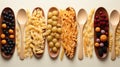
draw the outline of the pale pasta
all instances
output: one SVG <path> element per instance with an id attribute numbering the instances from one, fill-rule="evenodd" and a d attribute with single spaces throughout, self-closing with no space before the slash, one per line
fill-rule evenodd
<path id="1" fill-rule="evenodd" d="M 28 13 L 28 21 L 25 26 L 25 54 L 24 52 L 25 57 L 32 57 L 34 53 L 35 54 L 43 54 L 44 50 L 45 40 L 45 36 L 43 35 L 46 29 L 45 19 L 43 15 L 42 16 L 42 11 L 38 9 L 34 10 L 34 11 L 32 16 L 31 17 L 29 11 Z"/>
<path id="2" fill-rule="evenodd" d="M 20 38 L 21 40 L 20 35 L 20 29 L 17 23 L 16 25 L 16 46 L 18 55 L 20 55 L 20 42 L 21 44 Z"/>
<path id="3" fill-rule="evenodd" d="M 118 58 L 120 55 L 120 23 L 119 23 L 116 29 L 115 34 L 115 53 Z"/>
<path id="4" fill-rule="evenodd" d="M 109 41 L 109 50 L 111 53 L 113 42 L 114 38 L 113 37 L 113 31 L 111 23 L 110 25 L 110 31 L 109 38 L 110 36 Z"/>
<path id="5" fill-rule="evenodd" d="M 93 22 L 92 18 L 93 20 L 94 9 L 92 9 L 88 17 L 88 19 L 85 25 L 84 24 L 83 35 L 83 40 L 84 48 L 84 52 L 86 57 L 90 57 L 91 58 L 93 54 L 93 50 L 94 40 L 94 33 Z M 88 33 L 89 33 L 89 34 L 88 35 Z"/>

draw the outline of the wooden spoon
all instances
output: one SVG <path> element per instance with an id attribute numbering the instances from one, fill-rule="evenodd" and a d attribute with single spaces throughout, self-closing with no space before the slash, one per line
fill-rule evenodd
<path id="1" fill-rule="evenodd" d="M 116 45 L 115 40 L 115 31 L 120 19 L 119 14 L 120 13 L 116 10 L 113 10 L 110 15 L 110 22 L 111 22 L 114 33 L 113 36 L 114 38 L 112 47 L 111 56 L 111 60 L 115 60 L 116 59 L 115 50 L 115 43 Z"/>
<path id="2" fill-rule="evenodd" d="M 83 36 L 82 38 L 83 34 L 83 29 L 85 22 L 86 24 L 87 18 L 87 14 L 85 10 L 84 9 L 80 9 L 77 16 L 77 20 L 79 24 L 80 28 L 80 32 L 81 38 L 80 36 L 81 42 L 79 46 L 79 52 L 78 57 L 81 61 L 83 58 Z"/>
<path id="3" fill-rule="evenodd" d="M 23 60 L 24 60 L 24 43 L 22 42 L 24 42 L 22 37 L 24 37 L 24 28 L 25 24 L 28 19 L 26 12 L 24 9 L 20 9 L 18 12 L 17 17 L 17 19 L 21 29 L 20 32 L 21 30 L 21 44 L 20 55 L 20 59 Z"/>

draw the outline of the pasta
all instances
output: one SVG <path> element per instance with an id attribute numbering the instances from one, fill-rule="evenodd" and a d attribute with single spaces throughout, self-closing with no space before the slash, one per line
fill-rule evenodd
<path id="1" fill-rule="evenodd" d="M 109 45 L 109 50 L 111 53 L 113 42 L 113 32 L 111 24 L 110 26 L 110 33 L 109 38 L 110 36 Z"/>
<path id="2" fill-rule="evenodd" d="M 93 49 L 94 39 L 93 40 L 94 35 L 94 31 L 92 18 L 94 13 L 94 9 L 92 9 L 88 17 L 88 19 L 85 25 L 84 24 L 83 35 L 83 40 L 84 48 L 84 52 L 86 57 L 90 57 L 91 58 L 93 53 Z M 89 34 L 88 35 L 88 33 L 89 33 Z"/>
<path id="3" fill-rule="evenodd" d="M 45 19 L 43 15 L 42 16 L 42 11 L 38 9 L 34 10 L 34 11 L 32 16 L 31 17 L 29 12 L 27 12 L 28 14 L 28 21 L 25 26 L 25 54 L 24 52 L 25 57 L 32 57 L 34 53 L 35 54 L 43 54 L 44 50 L 45 38 L 45 36 L 43 35 L 46 29 Z"/>
<path id="4" fill-rule="evenodd" d="M 76 45 L 77 41 L 77 33 L 78 35 L 77 28 L 77 24 L 75 20 L 76 20 L 75 17 L 75 13 L 74 9 L 70 8 L 68 9 L 70 10 L 61 10 L 60 13 L 60 19 L 62 27 L 62 32 L 61 37 L 62 41 L 62 45 L 64 49 L 66 54 L 69 58 L 73 58 L 75 53 L 75 49 L 77 44 Z"/>
<path id="5" fill-rule="evenodd" d="M 18 55 L 20 55 L 20 38 L 21 40 L 20 35 L 20 27 L 19 29 L 18 24 L 16 24 L 16 46 Z"/>
<path id="6" fill-rule="evenodd" d="M 120 55 L 120 23 L 119 23 L 116 29 L 115 34 L 115 53 L 118 58 Z"/>

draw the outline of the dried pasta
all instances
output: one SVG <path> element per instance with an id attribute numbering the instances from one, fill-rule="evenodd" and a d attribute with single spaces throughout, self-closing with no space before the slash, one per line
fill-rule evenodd
<path id="1" fill-rule="evenodd" d="M 77 44 L 77 33 L 78 35 L 77 28 L 77 24 L 75 20 L 76 20 L 75 17 L 75 12 L 73 8 L 69 8 L 69 10 L 61 10 L 60 13 L 60 19 L 62 27 L 62 32 L 61 37 L 62 41 L 62 45 L 66 54 L 69 58 L 73 58 L 75 53 L 75 49 L 77 45 L 76 42 Z"/>
<path id="2" fill-rule="evenodd" d="M 116 29 L 115 34 L 115 53 L 118 58 L 120 55 L 120 23 L 119 23 Z"/>
<path id="3" fill-rule="evenodd" d="M 92 9 L 88 17 L 88 19 L 85 25 L 84 24 L 83 35 L 83 39 L 84 49 L 84 53 L 86 57 L 90 57 L 91 59 L 93 52 L 94 38 L 94 33 L 93 22 L 92 17 L 93 19 L 94 9 Z M 89 34 L 88 35 L 88 33 L 89 33 Z"/>
<path id="4" fill-rule="evenodd" d="M 27 57 L 32 57 L 34 53 L 35 54 L 43 54 L 44 50 L 45 38 L 45 36 L 43 35 L 46 29 L 45 19 L 43 15 L 42 16 L 42 11 L 38 9 L 34 10 L 32 17 L 31 15 L 30 17 L 30 12 L 27 12 L 28 17 L 28 21 L 25 26 L 25 49 L 24 56 Z"/>
<path id="5" fill-rule="evenodd" d="M 18 55 L 20 55 L 20 42 L 21 44 L 20 38 L 21 40 L 20 35 L 20 29 L 17 23 L 16 25 L 16 46 Z"/>

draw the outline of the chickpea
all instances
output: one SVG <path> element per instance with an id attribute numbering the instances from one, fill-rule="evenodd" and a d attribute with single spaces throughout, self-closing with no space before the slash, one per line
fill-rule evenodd
<path id="1" fill-rule="evenodd" d="M 5 38 L 5 34 L 1 34 L 1 38 Z"/>
<path id="2" fill-rule="evenodd" d="M 100 30 L 100 27 L 96 27 L 95 30 L 96 32 L 100 32 L 101 28 Z"/>
<path id="3" fill-rule="evenodd" d="M 52 29 L 52 32 L 57 32 L 57 27 L 55 25 Z"/>
<path id="4" fill-rule="evenodd" d="M 99 43 L 95 43 L 95 46 L 98 47 L 100 46 Z"/>
<path id="5" fill-rule="evenodd" d="M 52 19 L 48 19 L 48 24 L 52 24 Z"/>
<path id="6" fill-rule="evenodd" d="M 53 38 L 52 42 L 55 43 L 57 42 L 57 39 L 55 38 Z"/>
<path id="7" fill-rule="evenodd" d="M 55 33 L 51 33 L 50 35 L 54 37 L 55 35 Z"/>
<path id="8" fill-rule="evenodd" d="M 52 51 L 56 53 L 58 49 L 55 47 L 54 48 L 53 46 Z"/>
<path id="9" fill-rule="evenodd" d="M 60 44 L 61 43 L 57 42 L 55 43 L 55 47 L 60 48 Z"/>
<path id="10" fill-rule="evenodd" d="M 55 44 L 51 41 L 52 42 L 48 42 L 50 43 L 48 44 L 51 49 L 54 45 Z"/>
<path id="11" fill-rule="evenodd" d="M 57 16 L 58 15 L 58 11 L 56 10 L 55 10 L 52 12 L 54 16 Z"/>
<path id="12" fill-rule="evenodd" d="M 49 35 L 48 37 L 47 35 L 47 41 L 51 41 L 53 38 L 53 37 Z"/>
<path id="13" fill-rule="evenodd" d="M 62 29 L 60 28 L 58 28 L 57 31 L 58 33 L 62 33 Z"/>
<path id="14" fill-rule="evenodd" d="M 52 25 L 48 24 L 47 27 L 47 29 L 51 29 L 52 27 Z"/>
<path id="15" fill-rule="evenodd" d="M 48 14 L 48 18 L 51 18 L 52 16 L 52 12 L 49 12 Z"/>
<path id="16" fill-rule="evenodd" d="M 52 16 L 52 20 L 57 20 L 59 18 L 56 16 Z"/>
<path id="17" fill-rule="evenodd" d="M 2 24 L 2 28 L 6 28 L 8 26 L 5 24 L 6 23 Z"/>
<path id="18" fill-rule="evenodd" d="M 8 37 L 13 39 L 14 37 L 14 35 L 11 35 Z"/>
<path id="19" fill-rule="evenodd" d="M 61 37 L 60 36 L 57 32 L 55 35 L 55 39 L 56 37 L 57 39 Z"/>
<path id="20" fill-rule="evenodd" d="M 6 40 L 2 40 L 1 42 L 2 44 L 6 44 Z"/>
<path id="21" fill-rule="evenodd" d="M 11 33 L 15 32 L 11 29 L 9 29 L 9 33 L 13 34 Z"/>
<path id="22" fill-rule="evenodd" d="M 54 26 L 56 26 L 57 25 L 57 21 L 53 21 L 52 24 Z"/>
<path id="23" fill-rule="evenodd" d="M 105 35 L 101 35 L 100 38 L 101 41 L 105 42 L 107 40 L 107 36 Z"/>

